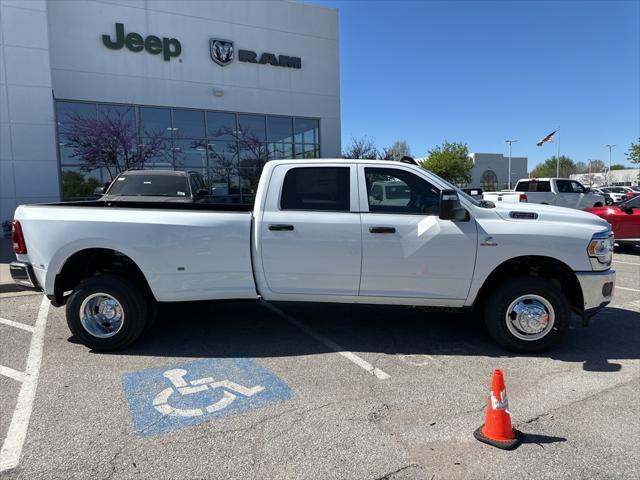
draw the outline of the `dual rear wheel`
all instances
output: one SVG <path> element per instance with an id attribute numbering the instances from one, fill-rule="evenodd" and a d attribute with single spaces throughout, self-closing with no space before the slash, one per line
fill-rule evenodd
<path id="1" fill-rule="evenodd" d="M 155 316 L 155 303 L 151 303 L 138 286 L 125 277 L 111 274 L 103 274 L 86 279 L 79 284 L 71 295 L 66 304 L 66 315 L 68 326 L 75 337 L 88 347 L 98 351 L 106 351 L 122 349 L 134 342 L 145 330 L 149 329 Z"/>

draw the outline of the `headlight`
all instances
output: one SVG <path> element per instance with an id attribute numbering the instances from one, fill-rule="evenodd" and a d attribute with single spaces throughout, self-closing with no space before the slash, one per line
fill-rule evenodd
<path id="1" fill-rule="evenodd" d="M 614 236 L 612 234 L 605 238 L 593 238 L 589 244 L 587 250 L 593 270 L 607 270 L 610 266 L 612 261 L 614 246 Z"/>

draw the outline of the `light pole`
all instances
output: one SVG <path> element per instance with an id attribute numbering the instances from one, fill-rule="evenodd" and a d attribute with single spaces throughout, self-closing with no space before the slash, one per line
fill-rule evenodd
<path id="1" fill-rule="evenodd" d="M 615 144 L 606 144 L 605 147 L 608 147 L 609 151 L 609 162 L 608 177 L 607 184 L 610 184 L 611 182 L 611 176 L 612 148 L 616 146 Z"/>
<path id="2" fill-rule="evenodd" d="M 508 190 L 511 190 L 511 168 L 512 148 L 512 143 L 514 143 L 518 141 L 519 140 L 504 140 L 506 141 L 504 142 L 509 144 L 509 148 L 508 167 Z"/>

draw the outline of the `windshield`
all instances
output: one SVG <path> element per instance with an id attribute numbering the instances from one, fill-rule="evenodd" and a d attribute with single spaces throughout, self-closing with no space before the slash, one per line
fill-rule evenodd
<path id="1" fill-rule="evenodd" d="M 150 175 L 139 174 L 131 175 L 123 174 L 114 181 L 106 194 L 111 195 L 136 196 L 155 196 L 184 197 L 188 196 L 189 192 L 187 177 L 170 174 L 165 175 L 159 174 L 148 174 Z"/>
<path id="2" fill-rule="evenodd" d="M 623 205 L 627 207 L 640 208 L 640 196 L 637 196 L 627 201 L 622 204 Z"/>

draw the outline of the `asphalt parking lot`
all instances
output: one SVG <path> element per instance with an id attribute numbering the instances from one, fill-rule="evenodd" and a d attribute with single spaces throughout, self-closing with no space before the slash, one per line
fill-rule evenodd
<path id="1" fill-rule="evenodd" d="M 543 478 L 640 478 L 640 264 L 640 252 L 615 255 L 614 267 L 618 273 L 614 302 L 583 329 L 576 317 L 565 341 L 551 352 L 532 356 L 510 354 L 496 347 L 479 324 L 460 314 L 435 313 L 398 307 L 221 302 L 164 305 L 158 323 L 139 343 L 117 354 L 94 353 L 70 338 L 62 309 L 49 308 L 41 295 L 0 293 L 0 441 L 4 441 L 0 477 L 8 479 L 80 478 L 275 478 L 344 479 Z M 477 442 L 471 434 L 483 422 L 492 369 L 504 370 L 514 425 L 525 433 L 525 443 L 516 451 L 502 451 Z"/>

